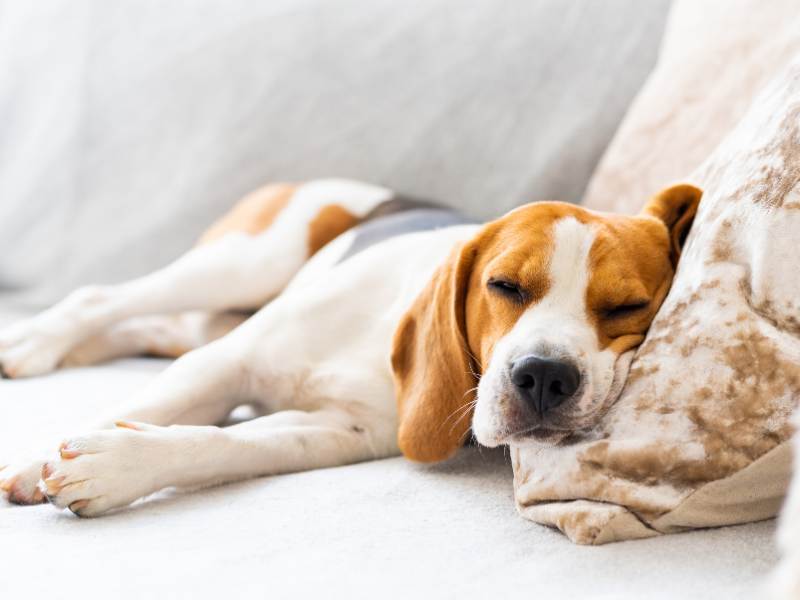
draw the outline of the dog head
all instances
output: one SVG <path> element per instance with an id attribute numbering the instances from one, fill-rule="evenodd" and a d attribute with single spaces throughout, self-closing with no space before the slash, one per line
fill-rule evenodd
<path id="1" fill-rule="evenodd" d="M 523 206 L 484 226 L 474 238 L 454 250 L 400 321 L 394 337 L 392 359 L 400 422 L 398 440 L 402 452 L 411 459 L 427 462 L 445 459 L 460 447 L 471 426 L 477 442 L 488 446 L 540 442 L 554 443 L 593 424 L 616 399 L 627 376 L 628 365 L 670 287 L 681 249 L 699 204 L 702 191 L 690 185 L 676 185 L 657 194 L 636 217 L 598 213 L 565 203 L 544 202 Z"/>

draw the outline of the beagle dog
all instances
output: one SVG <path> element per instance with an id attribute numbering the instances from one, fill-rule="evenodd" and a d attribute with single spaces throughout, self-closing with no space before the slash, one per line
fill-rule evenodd
<path id="1" fill-rule="evenodd" d="M 637 217 L 603 214 L 565 203 L 543 202 L 522 206 L 483 226 L 434 204 L 401 198 L 386 188 L 345 180 L 321 180 L 298 185 L 268 185 L 247 197 L 202 236 L 197 246 L 168 267 L 124 284 L 82 288 L 40 315 L 0 331 L 0 363 L 7 378 L 41 375 L 64 365 L 84 365 L 126 355 L 147 354 L 179 358 L 131 401 L 130 406 L 85 434 L 67 438 L 54 454 L 33 462 L 6 466 L 0 473 L 0 487 L 11 502 L 26 504 L 48 501 L 81 516 L 96 516 L 169 486 L 198 487 L 251 477 L 328 467 L 402 454 L 417 462 L 441 461 L 458 451 L 471 431 L 481 445 L 558 443 L 597 420 L 619 395 L 632 356 L 670 287 L 681 247 L 702 193 L 690 185 L 676 185 L 655 196 Z M 248 403 L 264 415 L 229 427 L 218 427 L 235 408 Z"/>

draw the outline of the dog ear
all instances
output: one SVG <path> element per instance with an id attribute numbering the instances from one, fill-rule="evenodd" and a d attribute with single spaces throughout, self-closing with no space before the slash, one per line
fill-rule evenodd
<path id="1" fill-rule="evenodd" d="M 400 449 L 406 457 L 416 461 L 429 462 L 444 460 L 454 454 L 463 444 L 471 423 L 471 410 L 466 408 L 473 400 L 477 383 L 466 337 L 465 302 L 477 247 L 469 243 L 454 250 L 443 265 L 439 268 L 400 321 L 394 335 L 391 361 L 393 371 L 399 418 L 398 441 Z"/>
<path id="2" fill-rule="evenodd" d="M 695 217 L 703 192 L 698 188 L 690 184 L 677 184 L 663 190 L 653 197 L 643 209 L 642 214 L 656 217 L 664 223 L 669 231 L 671 247 L 670 256 L 673 266 L 677 264 L 684 243 Z"/>

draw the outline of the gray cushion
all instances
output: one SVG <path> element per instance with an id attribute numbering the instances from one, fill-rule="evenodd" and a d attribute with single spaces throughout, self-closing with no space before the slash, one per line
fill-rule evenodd
<path id="1" fill-rule="evenodd" d="M 541 198 L 578 200 L 597 160 L 654 61 L 668 2 L 553 0 L 459 1 L 325 0 L 197 0 L 189 4 L 151 1 L 54 0 L 45 4 L 0 0 L 3 28 L 0 37 L 0 195 L 0 286 L 29 301 L 49 302 L 80 283 L 116 281 L 146 272 L 183 252 L 202 229 L 242 194 L 268 180 L 300 180 L 321 176 L 349 176 L 386 184 L 403 192 L 442 199 L 482 218 L 496 215 L 521 202 Z"/>

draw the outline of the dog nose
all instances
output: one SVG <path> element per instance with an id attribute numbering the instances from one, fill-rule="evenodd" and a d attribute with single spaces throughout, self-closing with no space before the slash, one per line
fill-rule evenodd
<path id="1" fill-rule="evenodd" d="M 558 406 L 575 393 L 580 385 L 581 376 L 577 368 L 569 362 L 563 361 L 543 359 L 533 356 L 526 356 L 512 363 L 510 371 L 511 380 L 525 400 L 530 403 L 539 416 L 543 416 L 549 410 Z"/>

